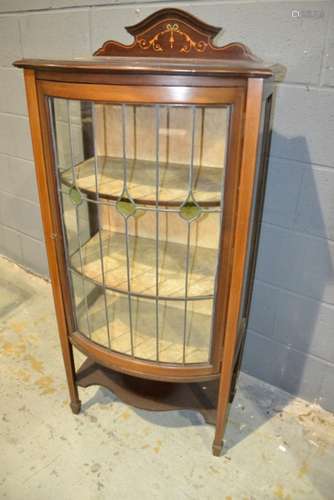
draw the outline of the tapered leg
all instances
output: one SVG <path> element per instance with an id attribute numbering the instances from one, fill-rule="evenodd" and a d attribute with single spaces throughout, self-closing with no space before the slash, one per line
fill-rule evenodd
<path id="1" fill-rule="evenodd" d="M 81 409 L 81 402 L 79 398 L 78 389 L 76 382 L 76 377 L 74 361 L 73 352 L 73 348 L 68 339 L 69 338 L 63 339 L 61 338 L 62 349 L 63 357 L 65 368 L 70 399 L 70 405 L 71 409 L 74 414 L 78 414 Z"/>
<path id="2" fill-rule="evenodd" d="M 70 406 L 73 413 L 74 414 L 79 414 L 81 410 L 81 402 L 79 399 L 76 401 L 71 401 Z"/>
<path id="3" fill-rule="evenodd" d="M 216 426 L 215 435 L 212 447 L 212 451 L 214 456 L 220 456 L 222 450 L 223 444 L 223 438 L 226 426 L 228 411 L 231 381 L 231 376 L 229 382 L 225 379 L 222 372 L 221 376 L 217 408 L 216 421 Z"/>
<path id="4" fill-rule="evenodd" d="M 243 353 L 245 342 L 245 338 L 244 338 L 240 347 L 237 359 L 232 373 L 233 360 L 232 351 L 225 352 L 225 364 L 223 361 L 223 367 L 221 374 L 217 407 L 216 430 L 214 441 L 212 449 L 215 456 L 219 456 L 222 449 L 223 438 L 229 413 L 229 404 L 232 404 L 236 391 L 236 385 L 240 369 Z M 231 371 L 229 368 L 231 365 Z"/>
<path id="5" fill-rule="evenodd" d="M 215 456 L 220 457 L 222 449 L 222 442 L 219 444 L 215 444 L 215 441 L 212 446 L 212 454 Z"/>
<path id="6" fill-rule="evenodd" d="M 225 368 L 222 369 L 221 374 L 217 407 L 216 430 L 214 441 L 212 449 L 215 456 L 219 456 L 222 449 L 223 439 L 229 412 L 229 404 L 232 404 L 236 391 L 236 385 L 240 369 L 245 341 L 243 340 L 233 371 L 228 368 L 230 362 L 233 367 L 233 357 L 230 352 L 225 353 Z"/>

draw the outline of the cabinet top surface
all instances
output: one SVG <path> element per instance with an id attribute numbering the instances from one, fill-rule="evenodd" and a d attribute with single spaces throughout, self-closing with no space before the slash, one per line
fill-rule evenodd
<path id="1" fill-rule="evenodd" d="M 202 75 L 225 76 L 256 77 L 260 77 L 264 78 L 272 76 L 273 72 L 271 68 L 255 61 L 234 60 L 184 58 L 133 57 L 129 56 L 125 57 L 109 57 L 93 56 L 89 58 L 79 58 L 68 60 L 46 59 L 22 59 L 14 62 L 15 67 L 38 70 L 92 73 L 160 74 L 181 75 Z"/>
<path id="2" fill-rule="evenodd" d="M 152 14 L 135 25 L 126 27 L 127 32 L 133 36 L 133 42 L 127 45 L 113 40 L 107 40 L 91 57 L 66 60 L 36 59 L 23 59 L 13 63 L 17 67 L 51 71 L 91 73 L 162 74 L 229 76 L 246 78 L 251 77 L 259 77 L 264 78 L 273 76 L 273 69 L 264 63 L 252 53 L 248 47 L 241 43 L 236 42 L 221 46 L 215 45 L 214 39 L 219 32 L 221 28 L 210 25 L 179 9 L 166 8 Z"/>

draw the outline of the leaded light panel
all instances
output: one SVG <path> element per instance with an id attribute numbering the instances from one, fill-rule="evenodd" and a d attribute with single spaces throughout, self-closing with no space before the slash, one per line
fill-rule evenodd
<path id="1" fill-rule="evenodd" d="M 93 341 L 111 350 L 137 358 L 175 364 L 206 363 L 210 361 L 218 259 L 230 110 L 228 106 L 107 104 L 50 98 L 49 102 L 52 124 L 63 230 L 67 243 L 67 272 L 71 287 L 77 330 Z"/>

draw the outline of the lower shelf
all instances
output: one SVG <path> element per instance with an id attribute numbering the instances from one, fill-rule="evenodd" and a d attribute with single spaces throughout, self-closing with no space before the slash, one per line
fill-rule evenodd
<path id="1" fill-rule="evenodd" d="M 128 296 L 107 292 L 105 298 L 102 289 L 94 287 L 88 296 L 80 291 L 80 278 L 75 275 L 73 280 L 74 288 L 77 294 L 76 305 L 76 312 L 79 331 L 94 342 L 117 352 L 134 356 L 137 358 L 168 363 L 208 363 L 210 352 L 211 324 L 212 320 L 210 307 L 212 301 L 189 301 L 187 309 L 187 320 L 186 331 L 184 336 L 185 313 L 176 301 L 161 301 L 158 311 L 159 333 L 157 337 L 156 310 L 156 304 L 153 300 L 134 297 L 131 298 L 131 326 L 129 319 L 129 303 Z M 159 354 L 157 358 L 157 349 Z"/>
<path id="2" fill-rule="evenodd" d="M 95 385 L 100 385 L 112 391 L 120 400 L 129 405 L 141 409 L 152 411 L 167 411 L 194 410 L 200 412 L 207 423 L 215 425 L 216 421 L 216 413 L 218 389 L 219 380 L 202 383 L 181 383 L 161 382 L 149 380 L 122 374 L 111 369 L 106 368 L 88 359 L 87 359 L 77 372 L 76 379 L 79 386 L 84 387 Z"/>

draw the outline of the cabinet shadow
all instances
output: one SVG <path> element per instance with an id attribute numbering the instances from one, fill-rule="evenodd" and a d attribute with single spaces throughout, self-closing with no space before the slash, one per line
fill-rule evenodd
<path id="1" fill-rule="evenodd" d="M 332 361 L 329 334 L 322 336 L 325 306 L 334 302 L 330 295 L 334 280 L 331 250 L 327 238 L 332 239 L 329 223 L 323 211 L 330 189 L 326 187 L 326 176 L 331 174 L 323 167 L 312 167 L 306 137 L 287 138 L 274 132 L 272 136 L 273 153 L 270 159 L 269 172 L 255 280 L 255 291 L 250 314 L 249 331 L 242 368 L 245 374 L 241 374 L 235 399 L 231 407 L 225 438 L 223 453 L 227 457 L 229 452 L 265 428 L 265 435 L 273 441 L 273 449 L 288 449 L 298 461 L 300 451 L 293 443 L 290 428 L 280 427 L 280 435 L 274 434 L 273 422 L 284 414 L 284 409 L 298 396 L 310 400 L 323 396 L 321 390 L 325 375 L 325 361 Z M 211 444 L 203 417 L 194 411 L 152 412 L 134 409 L 141 419 L 158 426 L 179 428 L 195 426 L 205 433 L 203 440 L 209 448 Z M 84 412 L 96 404 L 110 405 L 119 401 L 108 389 L 100 388 L 90 400 L 83 404 Z M 309 478 L 322 491 L 316 476 L 309 472 Z M 301 160 L 288 160 L 296 151 Z M 283 392 L 261 382 L 261 380 L 280 388 Z M 257 291 L 260 287 L 267 293 L 261 295 Z M 246 374 L 256 377 L 258 382 Z M 327 323 L 330 313 L 326 312 Z"/>

